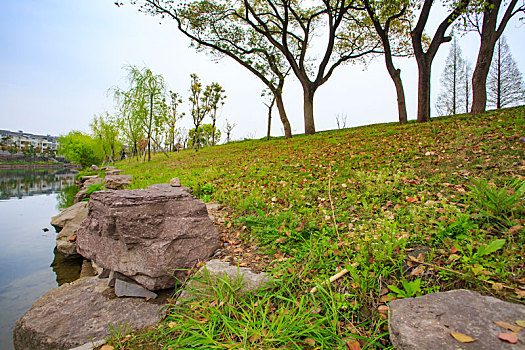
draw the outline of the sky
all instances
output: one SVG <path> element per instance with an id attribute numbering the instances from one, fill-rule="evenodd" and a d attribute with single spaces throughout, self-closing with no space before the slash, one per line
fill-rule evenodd
<path id="1" fill-rule="evenodd" d="M 155 74 L 162 74 L 170 90 L 180 93 L 186 101 L 182 110 L 189 111 L 190 74 L 196 73 L 205 85 L 217 81 L 226 91 L 227 98 L 218 118 L 219 129 L 223 127 L 226 120 L 237 125 L 233 131 L 233 139 L 264 137 L 267 126 L 267 109 L 261 96 L 264 85 L 243 67 L 227 58 L 215 62 L 209 56 L 190 47 L 190 41 L 176 30 L 175 23 L 140 13 L 136 7 L 127 2 L 118 8 L 112 0 L 67 1 L 63 0 L 0 0 L 2 10 L 0 14 L 0 129 L 41 134 L 61 135 L 73 130 L 90 131 L 89 124 L 95 114 L 115 111 L 114 101 L 108 90 L 116 86 L 126 87 L 124 65 L 148 66 Z M 365 66 L 347 65 L 338 68 L 330 79 L 317 91 L 314 103 L 315 123 L 318 131 L 336 128 L 336 115 L 346 115 L 347 127 L 397 121 L 397 106 L 394 86 L 387 72 L 382 57 Z M 285 84 L 284 98 L 293 133 L 303 133 L 302 90 L 295 77 L 290 77 Z M 395 62 L 401 70 L 405 89 L 409 119 L 415 119 L 417 106 L 417 64 L 413 59 L 399 59 Z M 525 25 L 515 18 L 508 24 L 505 34 L 513 56 L 521 71 L 525 73 Z M 440 48 L 432 66 L 432 96 L 434 102 L 439 92 L 440 84 L 439 80 L 450 45 L 445 43 Z M 470 33 L 459 38 L 459 43 L 467 59 L 475 65 L 479 43 L 478 34 Z M 431 12 L 428 32 L 433 34 L 433 29 L 443 17 L 440 9 Z M 283 132 L 276 109 L 272 125 L 272 136 L 281 136 Z M 180 125 L 190 128 L 191 118 L 187 115 Z"/>

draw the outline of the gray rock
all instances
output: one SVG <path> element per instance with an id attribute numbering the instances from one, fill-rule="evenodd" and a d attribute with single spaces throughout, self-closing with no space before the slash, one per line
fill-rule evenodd
<path id="1" fill-rule="evenodd" d="M 154 324 L 160 320 L 162 305 L 135 298 L 117 298 L 106 286 L 104 280 L 93 277 L 79 280 L 51 290 L 38 299 L 33 305 L 15 324 L 13 335 L 14 346 L 16 350 L 31 350 L 69 349 L 102 339 L 110 334 L 109 323 L 116 329 L 120 326 L 135 330 Z"/>
<path id="2" fill-rule="evenodd" d="M 520 341 L 513 345 L 499 340 L 497 335 L 501 332 L 510 332 L 493 323 L 497 321 L 504 321 L 512 324 L 516 320 L 525 319 L 525 306 L 502 301 L 493 297 L 483 296 L 476 292 L 465 290 L 455 290 L 447 292 L 435 293 L 415 298 L 409 298 L 392 301 L 389 305 L 389 324 L 390 338 L 395 348 L 404 350 L 413 349 L 437 350 L 446 349 L 474 349 L 478 350 L 507 349 L 525 349 L 525 330 L 521 330 L 518 334 Z M 454 339 L 450 334 L 451 332 L 462 333 L 476 339 L 473 343 L 462 343 Z"/>
<path id="3" fill-rule="evenodd" d="M 119 169 L 115 169 L 113 170 L 106 170 L 105 174 L 106 176 L 111 175 L 118 175 L 123 171 Z"/>
<path id="4" fill-rule="evenodd" d="M 149 298 L 153 299 L 157 298 L 157 294 L 152 292 L 137 284 L 128 282 L 116 278 L 114 287 L 115 289 L 115 294 L 119 297 L 136 297 Z"/>
<path id="5" fill-rule="evenodd" d="M 57 230 L 56 245 L 58 251 L 67 256 L 77 255 L 76 248 L 76 240 L 75 238 L 79 227 L 83 220 L 87 217 L 88 211 L 87 206 L 87 202 L 79 202 L 68 208 L 60 214 L 52 218 L 51 223 Z"/>
<path id="6" fill-rule="evenodd" d="M 222 262 L 216 258 L 206 263 L 196 274 L 187 285 L 186 289 L 182 292 L 178 299 L 178 304 L 184 301 L 209 295 L 212 295 L 212 286 L 218 284 L 222 280 L 227 280 L 234 286 L 240 285 L 239 294 L 245 294 L 249 292 L 254 291 L 269 284 L 271 279 L 264 273 L 260 273 L 256 274 L 246 267 L 231 266 L 228 262 Z"/>
<path id="7" fill-rule="evenodd" d="M 87 203 L 76 203 L 63 211 L 59 214 L 51 218 L 51 224 L 55 229 L 57 233 L 61 231 L 67 223 L 74 220 L 77 216 L 80 211 L 84 211 L 87 207 Z M 87 215 L 87 208 L 86 213 Z"/>
<path id="8" fill-rule="evenodd" d="M 181 182 L 179 178 L 177 177 L 175 177 L 170 180 L 170 185 L 173 187 L 179 187 L 181 186 Z"/>
<path id="9" fill-rule="evenodd" d="M 88 175 L 86 176 L 82 176 L 80 180 L 82 184 L 89 180 L 98 178 L 98 175 Z"/>
<path id="10" fill-rule="evenodd" d="M 106 188 L 109 189 L 117 190 L 119 189 L 123 189 L 131 184 L 132 180 L 132 176 L 130 175 L 108 175 L 105 177 L 106 183 Z"/>
<path id="11" fill-rule="evenodd" d="M 103 279 L 108 278 L 110 275 L 111 271 L 108 269 L 103 269 L 101 273 L 98 276 L 98 278 Z"/>
<path id="12" fill-rule="evenodd" d="M 94 165 L 90 166 L 89 170 L 92 171 L 98 171 L 100 170 L 98 166 L 97 165 Z"/>
<path id="13" fill-rule="evenodd" d="M 77 347 L 76 347 L 69 350 L 91 350 L 96 348 L 102 345 L 106 342 L 104 339 L 102 339 L 95 341 L 91 341 L 87 343 Z"/>
<path id="14" fill-rule="evenodd" d="M 182 187 L 172 187 L 168 184 L 159 184 L 144 190 L 129 190 L 96 192 L 90 197 L 88 217 L 79 228 L 77 240 L 77 251 L 85 257 L 94 261 L 101 267 L 122 273 L 150 290 L 164 289 L 173 287 L 187 278 L 185 271 L 212 255 L 219 246 L 218 234 L 208 217 L 205 204 L 189 194 L 189 189 Z"/>
<path id="15" fill-rule="evenodd" d="M 97 276 L 96 275 L 96 273 L 90 260 L 84 260 L 82 266 L 80 274 L 80 278 Z"/>

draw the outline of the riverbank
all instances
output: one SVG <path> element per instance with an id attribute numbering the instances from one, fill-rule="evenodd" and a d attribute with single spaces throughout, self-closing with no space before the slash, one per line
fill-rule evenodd
<path id="1" fill-rule="evenodd" d="M 172 315 L 162 324 L 145 334 L 128 337 L 123 347 L 141 344 L 172 346 L 189 341 L 220 347 L 248 344 L 256 338 L 258 346 L 285 347 L 292 341 L 285 334 L 300 334 L 300 340 L 330 348 L 338 347 L 349 339 L 358 340 L 361 346 L 382 348 L 390 345 L 387 318 L 389 300 L 463 288 L 522 304 L 525 297 L 525 236 L 523 229 L 525 212 L 523 197 L 525 174 L 524 149 L 525 107 L 490 112 L 474 117 L 467 115 L 433 119 L 431 123 L 400 125 L 393 123 L 322 132 L 312 136 L 296 136 L 292 139 L 254 140 L 171 154 L 169 159 L 160 154 L 143 164 L 121 162 L 117 166 L 133 176 L 132 188 L 141 188 L 177 177 L 201 199 L 221 203 L 228 209 L 219 229 L 225 239 L 222 245 L 236 264 L 267 272 L 280 281 L 278 287 L 255 294 L 243 302 L 243 308 L 259 310 L 261 300 L 270 305 L 268 310 L 249 319 L 241 310 L 224 314 L 222 302 L 194 305 L 184 320 Z M 291 332 L 264 336 L 266 318 L 277 322 Z M 349 271 L 327 288 L 319 288 L 319 284 L 343 269 Z M 308 293 L 316 285 L 321 292 Z M 314 304 L 320 309 L 312 314 Z M 115 344 L 124 339 L 116 337 Z"/>
<path id="2" fill-rule="evenodd" d="M 0 162 L 0 170 L 12 170 L 35 169 L 60 169 L 58 168 L 72 169 L 76 167 L 73 164 L 69 163 L 53 162 Z"/>

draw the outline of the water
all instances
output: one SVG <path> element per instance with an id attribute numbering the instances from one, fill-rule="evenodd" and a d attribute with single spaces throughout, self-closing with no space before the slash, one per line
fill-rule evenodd
<path id="1" fill-rule="evenodd" d="M 54 229 L 50 224 L 50 218 L 59 213 L 58 205 L 68 200 L 59 191 L 73 184 L 74 176 L 70 171 L 56 170 L 37 171 L 21 170 L 12 171 L 0 170 L 0 349 L 13 349 L 12 340 L 12 333 L 14 324 L 30 307 L 34 301 L 47 291 L 58 286 L 58 282 L 69 281 L 70 278 L 58 275 L 53 270 L 71 272 L 71 269 L 80 271 L 80 267 L 61 263 L 64 257 L 54 254 L 56 234 Z M 55 259 L 54 267 L 50 266 Z M 44 227 L 50 231 L 44 232 Z"/>

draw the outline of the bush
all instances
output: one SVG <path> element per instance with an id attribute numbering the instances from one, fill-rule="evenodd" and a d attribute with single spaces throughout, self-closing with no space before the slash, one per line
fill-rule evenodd
<path id="1" fill-rule="evenodd" d="M 99 141 L 88 135 L 78 131 L 73 131 L 68 134 L 59 138 L 59 142 L 60 146 L 59 150 L 59 154 L 65 157 L 72 162 L 79 165 L 84 168 L 88 167 L 93 164 L 100 165 L 104 158 L 104 152 L 102 146 Z"/>

